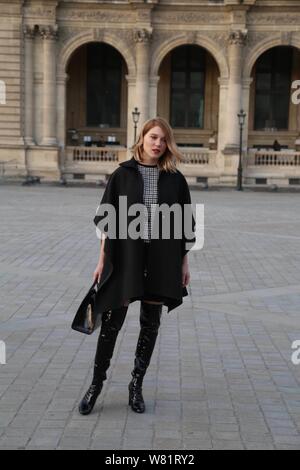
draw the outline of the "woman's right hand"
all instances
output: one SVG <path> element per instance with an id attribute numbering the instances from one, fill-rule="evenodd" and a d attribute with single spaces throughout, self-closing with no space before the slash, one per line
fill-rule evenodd
<path id="1" fill-rule="evenodd" d="M 102 273 L 104 265 L 104 263 L 98 263 L 98 264 L 93 274 L 93 281 L 95 282 L 97 281 L 99 283 Z"/>

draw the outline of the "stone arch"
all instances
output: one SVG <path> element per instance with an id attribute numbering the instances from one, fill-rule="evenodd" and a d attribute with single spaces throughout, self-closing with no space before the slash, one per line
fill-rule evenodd
<path id="1" fill-rule="evenodd" d="M 110 33 L 106 31 L 102 31 L 101 30 L 99 34 L 95 34 L 92 30 L 91 32 L 84 32 L 70 38 L 66 44 L 65 44 L 60 52 L 58 60 L 58 71 L 61 75 L 66 72 L 67 66 L 72 55 L 79 47 L 90 42 L 103 42 L 115 48 L 121 54 L 124 59 L 127 66 L 129 75 L 136 75 L 136 69 L 135 60 L 129 47 L 116 35 Z"/>
<path id="2" fill-rule="evenodd" d="M 222 51 L 219 45 L 214 41 L 204 36 L 197 34 L 196 39 L 189 39 L 185 34 L 179 37 L 173 38 L 163 43 L 154 51 L 153 55 L 153 59 L 150 68 L 151 71 L 150 76 L 157 76 L 159 68 L 163 60 L 169 52 L 179 46 L 186 45 L 196 45 L 204 48 L 212 55 L 216 62 L 219 68 L 221 78 L 229 78 L 229 70 L 225 54 Z"/>
<path id="3" fill-rule="evenodd" d="M 258 59 L 262 54 L 270 49 L 275 47 L 286 46 L 294 47 L 300 50 L 300 38 L 291 38 L 291 40 L 282 40 L 282 38 L 269 38 L 257 44 L 253 49 L 251 49 L 244 60 L 244 66 L 243 71 L 244 69 L 243 79 L 250 79 L 253 67 Z"/>

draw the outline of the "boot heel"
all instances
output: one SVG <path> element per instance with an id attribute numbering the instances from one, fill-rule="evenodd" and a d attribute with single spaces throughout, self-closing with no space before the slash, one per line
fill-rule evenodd
<path id="1" fill-rule="evenodd" d="M 98 387 L 92 384 L 89 388 L 79 405 L 79 413 L 83 415 L 87 415 L 91 413 L 93 409 L 98 397 L 101 392 L 103 384 L 101 383 Z"/>
<path id="2" fill-rule="evenodd" d="M 130 407 L 132 403 L 131 392 L 131 388 L 129 383 L 128 389 L 129 393 L 128 404 Z"/>
<path id="3" fill-rule="evenodd" d="M 129 384 L 129 399 L 128 404 L 134 412 L 139 413 L 143 413 L 145 410 L 145 405 L 142 394 L 142 389 L 141 385 L 137 383 L 135 379 L 134 380 L 133 378 L 134 382 Z"/>

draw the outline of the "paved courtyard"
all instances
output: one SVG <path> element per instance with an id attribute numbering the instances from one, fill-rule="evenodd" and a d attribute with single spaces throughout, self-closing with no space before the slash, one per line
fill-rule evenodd
<path id="1" fill-rule="evenodd" d="M 190 253 L 191 282 L 185 303 L 168 315 L 165 306 L 159 337 L 143 387 L 147 411 L 141 415 L 135 414 L 128 406 L 127 386 L 129 381 L 139 329 L 139 301 L 130 305 L 125 323 L 119 335 L 108 378 L 92 414 L 85 417 L 78 414 L 77 407 L 90 382 L 98 332 L 88 337 L 70 329 L 75 311 L 91 283 L 92 275 L 98 258 L 99 246 L 92 220 L 103 189 L 75 187 L 1 185 L 0 190 L 0 340 L 6 343 L 6 365 L 0 365 L 0 449 L 169 449 L 300 449 L 300 366 L 292 363 L 292 343 L 300 338 L 300 195 L 288 193 L 219 191 L 192 191 L 193 202 L 205 203 L 205 241 L 204 250 Z"/>

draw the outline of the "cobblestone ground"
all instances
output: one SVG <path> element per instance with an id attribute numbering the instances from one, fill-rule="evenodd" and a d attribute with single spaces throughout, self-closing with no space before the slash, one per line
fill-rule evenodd
<path id="1" fill-rule="evenodd" d="M 135 414 L 128 406 L 127 390 L 139 328 L 138 319 L 139 301 L 130 305 L 125 323 L 119 336 L 108 378 L 92 414 L 84 418 L 77 411 L 78 403 L 90 383 L 98 333 L 89 337 L 73 331 L 70 327 L 75 311 L 90 284 L 98 256 L 98 245 L 92 220 L 103 190 L 94 188 L 2 185 L 0 189 L 0 298 L 1 312 L 0 339 L 6 343 L 6 365 L 0 365 L 0 449 L 177 449 L 300 449 L 300 365 L 294 365 L 291 359 L 293 341 L 300 340 L 300 194 L 226 191 L 192 191 L 193 202 L 205 203 L 205 245 L 203 251 L 190 253 L 191 277 L 190 296 L 184 299 L 184 304 L 168 315 L 165 306 L 159 337 L 143 387 L 147 410 L 143 415 Z"/>

